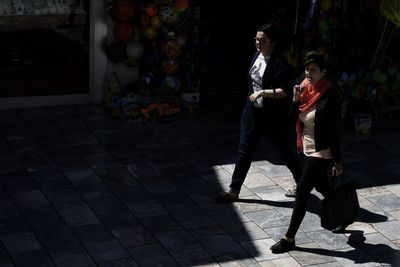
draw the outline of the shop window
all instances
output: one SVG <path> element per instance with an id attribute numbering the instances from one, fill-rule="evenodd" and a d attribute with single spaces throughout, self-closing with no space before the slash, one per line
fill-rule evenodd
<path id="1" fill-rule="evenodd" d="M 89 1 L 83 0 L 69 0 L 65 1 L 49 0 L 3 0 L 0 4 L 0 97 L 13 97 L 82 94 L 88 93 L 88 18 L 87 14 Z"/>

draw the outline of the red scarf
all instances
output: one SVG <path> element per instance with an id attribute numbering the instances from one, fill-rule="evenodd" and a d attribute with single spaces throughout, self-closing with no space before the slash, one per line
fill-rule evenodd
<path id="1" fill-rule="evenodd" d="M 315 104 L 320 97 L 325 93 L 330 86 L 328 79 L 324 78 L 319 82 L 315 88 L 306 78 L 302 81 L 301 85 L 303 89 L 299 96 L 300 100 L 300 104 L 299 108 L 300 112 L 306 111 Z M 296 122 L 297 143 L 297 147 L 298 151 L 303 151 L 302 132 L 302 124 L 299 117 Z"/>

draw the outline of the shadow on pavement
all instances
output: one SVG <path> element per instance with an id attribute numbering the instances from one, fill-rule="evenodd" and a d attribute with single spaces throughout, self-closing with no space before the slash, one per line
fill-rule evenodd
<path id="1" fill-rule="evenodd" d="M 372 243 L 366 243 L 366 238 L 362 231 L 350 231 L 350 235 L 348 240 L 348 244 L 353 248 L 351 249 L 332 250 L 321 248 L 312 248 L 300 246 L 296 246 L 295 251 L 310 253 L 327 256 L 335 257 L 340 263 L 347 263 L 343 265 L 374 263 L 387 264 L 391 266 L 399 266 L 400 262 L 400 249 L 392 244 L 386 244 L 380 243 L 376 244 Z M 343 262 L 343 259 L 347 259 L 347 261 Z"/>

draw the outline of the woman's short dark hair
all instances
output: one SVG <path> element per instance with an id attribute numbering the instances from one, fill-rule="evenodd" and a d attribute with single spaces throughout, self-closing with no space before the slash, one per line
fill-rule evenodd
<path id="1" fill-rule="evenodd" d="M 328 60 L 326 55 L 322 53 L 320 53 L 316 51 L 311 51 L 305 55 L 304 62 L 303 61 L 304 66 L 307 66 L 311 64 L 311 63 L 315 63 L 321 70 L 327 69 L 328 67 Z"/>
<path id="2" fill-rule="evenodd" d="M 264 34 L 268 36 L 272 43 L 275 43 L 279 41 L 278 38 L 279 38 L 277 29 L 271 24 L 267 23 L 260 26 L 257 31 L 263 32 Z"/>

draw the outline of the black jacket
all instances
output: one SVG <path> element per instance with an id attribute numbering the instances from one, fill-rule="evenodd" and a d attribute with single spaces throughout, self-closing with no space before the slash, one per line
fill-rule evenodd
<path id="1" fill-rule="evenodd" d="M 334 162 L 340 163 L 342 162 L 342 158 L 340 146 L 341 142 L 341 107 L 342 99 L 339 91 L 331 87 L 317 100 L 315 118 L 314 124 L 315 126 L 314 130 L 315 144 L 316 151 L 318 151 L 330 148 Z M 299 113 L 299 102 L 295 102 L 292 107 L 292 116 L 297 120 Z"/>
<path id="2" fill-rule="evenodd" d="M 291 67 L 283 56 L 278 53 L 273 52 L 270 57 L 262 79 L 262 89 L 282 88 L 287 93 L 287 97 L 281 99 L 263 98 L 263 107 L 262 109 L 265 114 L 265 123 L 279 124 L 282 125 L 288 124 L 290 112 L 290 105 L 292 97 L 293 80 Z M 242 116 L 242 123 L 250 123 L 249 127 L 253 122 L 253 103 L 249 100 L 249 96 L 254 92 L 250 75 L 248 73 L 248 91 L 246 103 Z M 249 69 L 252 67 L 260 52 L 256 52 L 253 57 Z"/>

